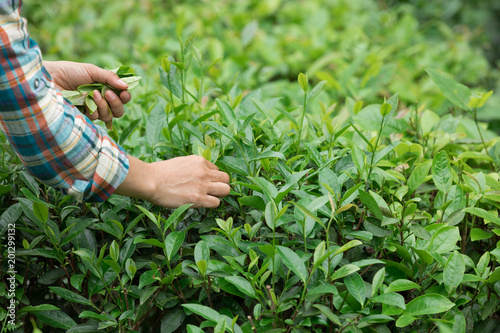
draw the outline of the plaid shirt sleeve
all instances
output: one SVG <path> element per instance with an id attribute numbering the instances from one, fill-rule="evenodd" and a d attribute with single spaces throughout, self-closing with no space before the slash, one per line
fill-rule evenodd
<path id="1" fill-rule="evenodd" d="M 28 37 L 26 20 L 20 16 L 21 0 L 7 0 L 0 3 L 0 127 L 30 173 L 42 182 L 76 198 L 80 201 L 105 201 L 123 181 L 128 173 L 129 163 L 126 153 L 107 134 L 104 129 L 95 125 L 74 106 L 62 97 L 61 93 L 54 85 L 49 73 L 44 69 L 40 50 L 36 43 Z"/>

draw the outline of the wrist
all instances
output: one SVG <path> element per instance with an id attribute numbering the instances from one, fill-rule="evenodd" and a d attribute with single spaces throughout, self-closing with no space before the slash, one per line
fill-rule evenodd
<path id="1" fill-rule="evenodd" d="M 132 156 L 128 156 L 129 160 L 129 171 L 124 181 L 118 187 L 114 193 L 120 195 L 122 195 L 150 201 L 154 193 L 156 192 L 155 171 L 151 164 L 142 161 Z"/>

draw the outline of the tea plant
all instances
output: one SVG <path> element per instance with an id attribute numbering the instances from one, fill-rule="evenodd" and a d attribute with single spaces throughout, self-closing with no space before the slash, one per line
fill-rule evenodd
<path id="1" fill-rule="evenodd" d="M 145 76 L 125 121 L 116 122 L 116 140 L 130 152 L 149 162 L 186 154 L 201 155 L 231 175 L 231 192 L 216 210 L 196 209 L 186 205 L 172 211 L 116 195 L 101 204 L 78 204 L 71 198 L 39 184 L 20 166 L 20 162 L 2 136 L 1 183 L 0 238 L 5 239 L 8 223 L 16 220 L 17 274 L 16 303 L 21 327 L 12 331 L 39 329 L 45 332 L 373 332 L 494 332 L 498 325 L 500 286 L 500 216 L 500 141 L 478 118 L 492 93 L 468 88 L 441 71 L 429 66 L 421 80 L 433 94 L 432 106 L 445 97 L 453 112 L 445 113 L 409 101 L 410 93 L 402 86 L 398 93 L 378 92 L 377 79 L 356 75 L 368 54 L 355 55 L 354 63 L 337 71 L 311 70 L 302 65 L 290 82 L 268 82 L 249 90 L 248 73 L 236 78 L 231 71 L 235 58 L 222 59 L 208 48 L 202 36 L 192 35 L 181 39 L 177 51 L 156 59 L 157 85 L 149 94 L 153 74 Z M 6 298 L 5 242 L 1 241 L 0 297 Z M 242 47 L 250 50 L 258 28 L 253 24 L 242 29 Z M 6 312 L 0 310 L 0 320 L 6 323 Z"/>

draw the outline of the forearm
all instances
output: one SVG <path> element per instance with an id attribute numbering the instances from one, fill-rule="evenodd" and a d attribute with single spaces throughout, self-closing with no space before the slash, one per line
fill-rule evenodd
<path id="1" fill-rule="evenodd" d="M 125 179 L 118 187 L 114 193 L 120 195 L 127 196 L 135 198 L 148 200 L 148 199 L 154 191 L 154 171 L 150 164 L 144 162 L 132 156 L 128 156 L 129 162 L 129 170 Z"/>
<path id="2" fill-rule="evenodd" d="M 42 182 L 60 189 L 65 193 L 73 194 L 79 200 L 99 201 L 106 199 L 124 179 L 128 170 L 128 160 L 126 155 L 109 137 L 104 130 L 95 126 L 73 106 L 65 102 L 60 92 L 55 87 L 50 77 L 43 69 L 40 51 L 34 42 L 29 39 L 25 22 L 21 19 L 15 0 L 12 6 L 0 6 L 0 32 L 1 36 L 0 53 L 0 129 L 5 133 L 11 144 L 29 171 Z"/>

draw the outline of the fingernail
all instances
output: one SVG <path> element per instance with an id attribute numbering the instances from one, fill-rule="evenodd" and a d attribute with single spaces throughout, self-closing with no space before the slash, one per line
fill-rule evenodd
<path id="1" fill-rule="evenodd" d="M 109 90 L 104 94 L 106 94 L 106 98 L 109 100 L 114 100 L 116 99 L 116 95 L 110 90 Z"/>
<path id="2" fill-rule="evenodd" d="M 122 85 L 126 86 L 128 89 L 128 84 L 124 81 L 120 79 L 118 79 L 118 83 L 120 83 Z"/>
<path id="3" fill-rule="evenodd" d="M 102 98 L 102 97 L 98 90 L 94 90 L 93 95 L 94 100 L 96 101 L 100 101 Z"/>

